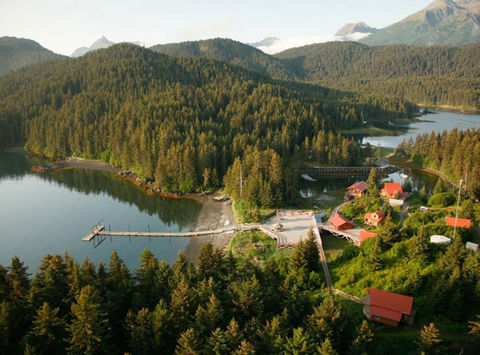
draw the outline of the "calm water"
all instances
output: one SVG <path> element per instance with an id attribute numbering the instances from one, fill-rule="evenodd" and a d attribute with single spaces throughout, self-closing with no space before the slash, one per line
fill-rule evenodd
<path id="1" fill-rule="evenodd" d="M 5 265 L 9 264 L 12 256 L 17 255 L 33 270 L 40 264 L 41 257 L 48 253 L 62 254 L 66 251 L 80 263 L 86 255 L 94 263 L 101 261 L 108 262 L 113 247 L 130 268 L 137 267 L 140 253 L 147 247 L 161 260 L 171 263 L 175 260 L 179 250 L 185 250 L 190 238 L 151 238 L 108 238 L 96 249 L 92 243 L 82 242 L 82 238 L 97 221 L 104 219 L 107 226 L 111 225 L 112 230 L 148 230 L 148 226 L 153 231 L 189 231 L 195 228 L 202 206 L 199 202 L 188 200 L 169 200 L 149 197 L 137 187 L 127 182 L 114 178 L 111 173 L 93 170 L 74 169 L 42 174 L 30 172 L 29 168 L 31 163 L 23 153 L 0 153 L 0 257 L 0 264 Z"/>
<path id="2" fill-rule="evenodd" d="M 363 138 L 363 143 L 369 143 L 374 146 L 379 146 L 393 148 L 397 147 L 403 140 L 407 141 L 411 138 L 415 139 L 415 136 L 419 134 L 435 132 L 442 132 L 445 130 L 449 131 L 455 128 L 461 130 L 465 130 L 469 128 L 480 128 L 480 115 L 476 114 L 463 114 L 445 111 L 437 111 L 437 112 L 420 117 L 420 120 L 425 121 L 406 125 L 408 128 L 405 133 L 397 136 L 390 136 L 368 137 Z"/>

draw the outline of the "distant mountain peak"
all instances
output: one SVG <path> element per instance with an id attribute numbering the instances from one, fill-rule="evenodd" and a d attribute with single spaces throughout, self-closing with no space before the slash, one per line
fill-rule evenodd
<path id="1" fill-rule="evenodd" d="M 423 9 L 413 14 L 394 24 L 389 26 L 362 40 L 362 42 L 371 45 L 403 44 L 416 45 L 460 45 L 470 43 L 480 43 L 480 0 L 435 0 Z"/>
<path id="2" fill-rule="evenodd" d="M 373 33 L 379 30 L 377 28 L 371 27 L 364 22 L 360 22 L 356 23 L 348 23 L 341 28 L 336 32 L 335 36 L 343 36 L 350 35 L 356 33 Z"/>
<path id="3" fill-rule="evenodd" d="M 77 57 L 82 56 L 87 53 L 91 51 L 104 48 L 107 48 L 116 43 L 109 40 L 104 36 L 103 36 L 97 40 L 89 47 L 81 47 L 77 49 L 72 53 L 71 57 Z"/>

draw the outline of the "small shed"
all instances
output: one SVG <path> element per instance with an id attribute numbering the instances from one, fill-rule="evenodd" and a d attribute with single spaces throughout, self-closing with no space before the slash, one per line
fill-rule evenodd
<path id="1" fill-rule="evenodd" d="M 364 217 L 364 221 L 367 225 L 371 225 L 376 227 L 384 221 L 385 217 L 385 212 L 381 210 L 378 210 L 378 211 L 371 213 L 366 213 L 366 215 Z"/>
<path id="2" fill-rule="evenodd" d="M 466 219 L 451 217 L 446 216 L 445 218 L 447 226 L 462 228 L 470 229 L 471 227 L 471 221 L 470 219 Z"/>
<path id="3" fill-rule="evenodd" d="M 413 324 L 416 311 L 413 305 L 414 299 L 411 297 L 374 288 L 370 288 L 368 293 L 364 300 L 363 314 L 370 320 L 396 327 L 401 322 Z"/>
<path id="4" fill-rule="evenodd" d="M 360 198 L 364 195 L 367 188 L 367 183 L 363 181 L 361 181 L 355 183 L 347 188 L 347 197 L 352 198 Z"/>
<path id="5" fill-rule="evenodd" d="M 445 236 L 439 235 L 432 235 L 430 238 L 430 242 L 433 244 L 438 244 L 447 245 L 451 244 L 452 240 L 449 238 Z"/>
<path id="6" fill-rule="evenodd" d="M 330 222 L 335 229 L 340 230 L 345 230 L 352 229 L 353 227 L 353 222 L 350 221 L 344 217 L 337 213 L 338 214 L 336 214 L 330 218 Z"/>
<path id="7" fill-rule="evenodd" d="M 467 242 L 465 247 L 468 249 L 473 250 L 471 251 L 477 252 L 479 249 L 479 244 L 471 242 Z"/>
<path id="8" fill-rule="evenodd" d="M 377 234 L 373 232 L 370 232 L 365 230 L 361 230 L 359 234 L 359 241 L 360 245 L 366 240 L 377 236 Z"/>
<path id="9" fill-rule="evenodd" d="M 399 183 L 385 183 L 383 188 L 381 190 L 381 196 L 384 198 L 395 198 L 404 193 L 401 184 Z"/>

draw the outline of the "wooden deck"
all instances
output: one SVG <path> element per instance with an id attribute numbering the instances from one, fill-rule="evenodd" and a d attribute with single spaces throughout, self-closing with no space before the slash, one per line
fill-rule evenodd
<path id="1" fill-rule="evenodd" d="M 344 238 L 353 243 L 354 245 L 359 246 L 360 244 L 359 238 L 359 234 L 361 230 L 361 228 L 357 228 L 346 230 L 338 230 L 332 226 L 329 222 L 325 222 L 327 223 L 318 224 L 318 228 L 329 232 L 334 235 L 339 237 Z"/>

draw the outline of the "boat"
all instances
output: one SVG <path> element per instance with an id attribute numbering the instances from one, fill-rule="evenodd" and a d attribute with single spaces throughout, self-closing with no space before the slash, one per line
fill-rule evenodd
<path id="1" fill-rule="evenodd" d="M 401 177 L 404 179 L 407 179 L 409 176 L 403 173 L 401 173 L 400 176 Z"/>
<path id="2" fill-rule="evenodd" d="M 313 182 L 318 181 L 307 174 L 302 174 L 301 177 L 306 180 L 309 181 Z"/>

